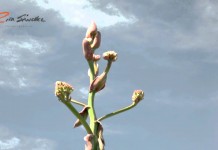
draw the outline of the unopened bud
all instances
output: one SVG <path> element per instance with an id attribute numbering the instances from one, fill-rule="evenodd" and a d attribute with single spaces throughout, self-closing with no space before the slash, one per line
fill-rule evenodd
<path id="1" fill-rule="evenodd" d="M 117 53 L 114 51 L 108 51 L 103 53 L 103 57 L 105 60 L 112 61 L 116 61 L 118 56 L 117 57 Z"/>
<path id="2" fill-rule="evenodd" d="M 84 138 L 85 143 L 86 142 L 85 146 L 85 150 L 93 150 L 92 148 L 93 146 L 93 141 L 94 143 L 93 139 L 94 141 L 94 135 L 92 134 L 87 134 Z"/>
<path id="3" fill-rule="evenodd" d="M 100 55 L 95 55 L 94 53 L 93 57 L 93 61 L 99 61 L 101 57 Z"/>
<path id="4" fill-rule="evenodd" d="M 90 86 L 90 92 L 94 92 L 93 91 L 97 92 L 101 90 L 105 87 L 105 83 L 106 83 L 107 76 L 106 72 L 103 72 L 103 73 L 95 78 L 92 82 Z"/>
<path id="5" fill-rule="evenodd" d="M 133 102 L 137 103 L 143 99 L 144 99 L 144 92 L 141 90 L 135 90 L 133 93 L 132 98 Z"/>
<path id="6" fill-rule="evenodd" d="M 93 52 L 90 45 L 89 41 L 85 38 L 84 37 L 82 44 L 83 49 L 83 53 L 86 59 L 88 60 L 92 60 L 93 58 Z"/>
<path id="7" fill-rule="evenodd" d="M 92 40 L 95 36 L 97 31 L 97 26 L 95 22 L 93 21 L 89 26 L 87 30 L 86 35 L 85 37 L 88 38 L 92 38 Z"/>
<path id="8" fill-rule="evenodd" d="M 58 97 L 60 101 L 64 101 L 69 100 L 69 97 L 73 90 L 74 90 L 72 86 L 69 84 L 65 82 L 59 81 L 58 80 L 55 84 L 55 95 Z"/>
<path id="9" fill-rule="evenodd" d="M 92 43 L 91 46 L 92 49 L 96 49 L 100 47 L 101 39 L 101 34 L 98 30 L 96 34 L 97 35 L 95 35 Z"/>

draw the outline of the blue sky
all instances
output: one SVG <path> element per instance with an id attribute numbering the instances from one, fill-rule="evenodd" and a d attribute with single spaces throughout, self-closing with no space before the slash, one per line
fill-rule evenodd
<path id="1" fill-rule="evenodd" d="M 109 1 L 103 0 L 83 0 L 79 1 L 73 0 L 33 0 L 29 1 L 23 0 L 0 1 L 0 12 L 9 11 L 12 18 L 24 14 L 43 17 L 47 22 L 41 23 L 26 23 L 6 22 L 0 25 L 0 112 L 0 150 L 73 150 L 85 149 L 83 138 L 86 134 L 83 128 L 73 129 L 73 124 L 76 119 L 54 95 L 54 83 L 58 80 L 65 81 L 71 84 L 76 89 L 71 96 L 86 103 L 89 82 L 87 74 L 88 66 L 82 54 L 81 43 L 86 33 L 86 29 L 92 20 L 95 20 L 102 35 L 101 47 L 95 53 L 100 54 L 108 50 L 115 50 L 118 54 L 118 59 L 112 66 L 105 89 L 96 95 L 96 109 L 98 117 L 130 104 L 133 90 L 138 89 L 143 89 L 145 93 L 145 99 L 134 109 L 113 118 L 103 121 L 106 150 L 127 150 L 138 149 L 161 150 L 217 150 L 218 128 L 217 110 L 218 102 L 218 59 L 218 2 L 210 0 L 187 0 L 183 1 L 175 0 L 156 1 L 152 0 L 139 0 L 135 1 L 127 0 L 113 0 Z M 99 63 L 101 72 L 107 64 L 102 59 Z M 76 108 L 80 110 L 81 106 Z"/>

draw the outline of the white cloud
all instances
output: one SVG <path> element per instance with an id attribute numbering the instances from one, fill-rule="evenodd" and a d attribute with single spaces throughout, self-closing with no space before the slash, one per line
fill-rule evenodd
<path id="1" fill-rule="evenodd" d="M 25 41 L 20 41 L 19 43 L 16 41 L 9 41 L 7 44 L 8 47 L 11 48 L 11 49 L 16 47 L 17 48 L 24 49 L 22 50 L 30 51 L 32 53 L 37 55 L 42 54 L 46 52 L 45 49 L 46 51 L 46 44 L 42 43 L 41 43 L 38 41 L 33 39 L 29 39 Z"/>
<path id="2" fill-rule="evenodd" d="M 25 87 L 27 86 L 26 81 L 27 80 L 23 77 L 18 79 L 19 87 L 22 87 L 20 88 Z"/>
<path id="3" fill-rule="evenodd" d="M 0 150 L 6 150 L 15 148 L 19 145 L 20 141 L 21 140 L 15 137 L 12 138 L 4 141 L 1 141 L 0 139 Z"/>
<path id="4" fill-rule="evenodd" d="M 36 0 L 37 4 L 41 7 L 45 8 L 46 9 L 53 9 L 59 12 L 61 15 L 65 20 L 67 22 L 74 26 L 80 26 L 87 27 L 93 19 L 94 20 L 96 21 L 99 27 L 105 27 L 113 25 L 117 23 L 131 23 L 135 22 L 135 21 L 134 17 L 127 18 L 122 15 L 117 8 L 116 8 L 112 5 L 107 5 L 109 6 L 107 7 L 116 12 L 116 15 L 110 15 L 100 10 L 94 8 L 90 2 L 86 0 L 79 0 L 81 1 L 75 0 L 46 0 L 48 1 L 40 0 Z"/>
<path id="5" fill-rule="evenodd" d="M 80 93 L 82 98 L 87 98 L 89 92 L 87 88 L 83 87 L 79 89 Z"/>
<path id="6" fill-rule="evenodd" d="M 0 67 L 1 76 L 0 81 L 0 86 L 8 86 L 14 88 L 18 87 L 21 88 L 32 86 L 34 82 L 32 80 L 33 76 L 38 75 L 36 74 L 40 71 L 36 69 L 29 65 L 30 60 L 32 64 L 36 64 L 40 62 L 38 56 L 43 54 L 47 52 L 48 48 L 46 44 L 38 41 L 32 38 L 25 37 L 24 40 L 20 41 L 10 40 L 0 40 L 1 43 L 0 48 L 0 57 L 1 61 L 5 64 Z M 25 71 L 30 69 L 35 73 L 33 73 L 29 71 Z"/>
<path id="7" fill-rule="evenodd" d="M 0 126 L 0 150 L 54 150 L 56 145 L 55 142 L 49 139 L 38 137 L 33 137 L 21 135 L 16 135 L 11 131 L 8 128 Z"/>

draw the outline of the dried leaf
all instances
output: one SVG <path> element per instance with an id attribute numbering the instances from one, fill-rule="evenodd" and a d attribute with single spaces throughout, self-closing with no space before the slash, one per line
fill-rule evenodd
<path id="1" fill-rule="evenodd" d="M 103 126 L 102 125 L 98 120 L 97 125 L 98 123 L 97 127 L 97 131 L 98 137 L 99 148 L 100 150 L 104 150 L 105 144 L 105 142 L 103 136 Z"/>
<path id="2" fill-rule="evenodd" d="M 88 111 L 89 107 L 87 106 L 86 106 L 82 109 L 83 110 L 78 113 L 86 120 L 88 116 Z M 74 128 L 75 128 L 81 125 L 81 123 L 79 119 L 78 118 L 74 124 Z"/>

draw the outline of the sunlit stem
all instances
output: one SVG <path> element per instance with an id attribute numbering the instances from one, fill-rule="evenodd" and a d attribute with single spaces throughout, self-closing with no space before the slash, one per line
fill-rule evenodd
<path id="1" fill-rule="evenodd" d="M 81 123 L 84 127 L 86 130 L 88 134 L 92 134 L 93 133 L 86 121 L 79 113 L 70 102 L 69 100 L 69 102 L 67 101 L 65 102 L 63 102 L 74 115 L 79 119 Z"/>
<path id="2" fill-rule="evenodd" d="M 137 105 L 137 103 L 133 102 L 132 104 L 128 106 L 114 112 L 108 114 L 104 116 L 99 118 L 98 121 L 102 121 L 103 120 L 116 115 L 131 109 Z"/>

